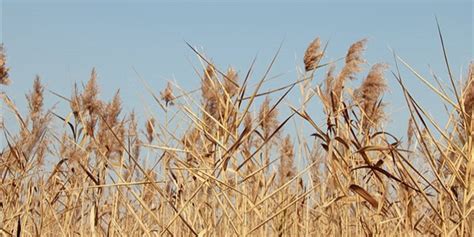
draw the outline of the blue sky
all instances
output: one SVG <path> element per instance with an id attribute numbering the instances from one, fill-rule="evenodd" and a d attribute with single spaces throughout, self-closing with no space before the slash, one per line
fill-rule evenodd
<path id="1" fill-rule="evenodd" d="M 231 65 L 244 74 L 253 59 L 258 54 L 255 81 L 259 79 L 282 41 L 282 49 L 271 75 L 284 74 L 272 85 L 279 86 L 296 80 L 296 67 L 301 67 L 303 54 L 309 42 L 318 36 L 324 41 L 330 40 L 327 57 L 334 59 L 344 56 L 349 45 L 355 41 L 364 38 L 370 39 L 365 55 L 369 63 L 385 62 L 394 65 L 389 46 L 424 75 L 430 77 L 430 67 L 445 81 L 447 77 L 436 27 L 435 14 L 439 19 L 445 39 L 451 64 L 456 77 L 465 72 L 468 64 L 472 59 L 473 37 L 472 1 L 364 1 L 356 3 L 344 1 L 219 1 L 34 1 L 3 0 L 1 6 L 1 41 L 5 44 L 13 84 L 5 89 L 17 104 L 25 104 L 24 94 L 28 91 L 36 74 L 40 75 L 48 89 L 68 96 L 74 83 L 87 81 L 92 67 L 97 67 L 103 98 L 110 98 L 116 90 L 120 88 L 126 111 L 134 109 L 141 114 L 144 103 L 159 111 L 138 80 L 133 68 L 158 92 L 165 87 L 167 80 L 173 80 L 185 89 L 191 90 L 199 87 L 199 79 L 192 68 L 200 63 L 184 41 L 200 48 L 220 67 L 224 69 Z M 390 110 L 395 128 L 406 123 L 406 115 L 401 115 L 404 108 L 402 95 L 393 77 L 386 74 L 391 89 L 384 99 L 391 104 Z M 406 70 L 404 74 L 409 86 L 433 115 L 442 115 L 443 109 L 438 99 L 432 95 Z M 46 101 L 49 106 L 62 100 L 49 94 Z M 59 107 L 68 107 L 62 101 Z"/>

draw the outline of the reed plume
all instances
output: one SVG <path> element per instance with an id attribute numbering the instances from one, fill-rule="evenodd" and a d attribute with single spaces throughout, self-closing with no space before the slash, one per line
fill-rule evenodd
<path id="1" fill-rule="evenodd" d="M 215 84 L 216 76 L 217 78 L 216 70 L 213 64 L 208 64 L 205 70 L 204 71 L 201 83 L 201 88 L 203 99 L 209 101 L 215 101 L 216 99 L 217 88 Z"/>
<path id="2" fill-rule="evenodd" d="M 468 117 L 471 117 L 474 104 L 474 63 L 471 62 L 468 73 L 465 92 L 463 100 L 464 100 L 464 108 L 466 113 Z"/>
<path id="3" fill-rule="evenodd" d="M 294 162 L 294 149 L 293 144 L 289 135 L 287 135 L 284 139 L 281 145 L 279 150 L 280 154 L 280 162 L 279 171 L 280 185 L 284 184 L 294 176 L 296 172 L 296 170 Z"/>
<path id="4" fill-rule="evenodd" d="M 140 157 L 140 153 L 142 144 L 142 141 L 139 135 L 138 130 L 138 124 L 135 112 L 133 111 L 132 111 L 129 116 L 129 120 L 128 135 L 127 133 L 128 139 L 127 139 L 129 146 L 131 148 L 133 156 L 134 157 L 138 159 Z"/>
<path id="5" fill-rule="evenodd" d="M 40 77 L 37 75 L 34 81 L 33 86 L 33 90 L 28 96 L 27 94 L 27 99 L 30 113 L 33 118 L 38 117 L 42 111 L 44 97 L 43 96 L 44 92 L 44 88 L 42 84 L 41 85 Z"/>
<path id="6" fill-rule="evenodd" d="M 415 137 L 415 126 L 414 121 L 412 117 L 410 117 L 408 121 L 407 136 L 407 141 L 408 147 L 409 149 L 412 145 L 414 141 Z"/>
<path id="7" fill-rule="evenodd" d="M 9 75 L 8 73 L 9 69 L 6 65 L 6 56 L 3 44 L 0 44 L 0 84 L 5 85 L 9 85 L 11 82 L 10 78 L 9 80 Z"/>
<path id="8" fill-rule="evenodd" d="M 469 126 L 474 107 L 473 63 L 463 90 L 457 90 L 457 83 L 452 83 L 453 91 L 462 91 L 459 102 L 449 90 L 437 89 L 427 80 L 422 80 L 446 105 L 446 118 L 441 125 L 404 85 L 402 73 L 393 73 L 402 87 L 410 117 L 405 145 L 397 135 L 402 131 L 381 124 L 387 116 L 382 98 L 387 86 L 384 76 L 385 64 L 375 64 L 355 91 L 347 81 L 355 79 L 362 69 L 365 40 L 354 43 L 345 56 L 345 63 L 338 75 L 334 63 L 319 65 L 322 56 L 319 39 L 315 39 L 305 52 L 305 71 L 289 86 L 266 89 L 271 77 L 264 77 L 255 86 L 251 68 L 240 86 L 236 69 L 230 67 L 224 75 L 209 63 L 197 80 L 201 80 L 201 93 L 184 92 L 177 108 L 158 110 L 159 119 L 124 112 L 119 91 L 109 100 L 101 100 L 95 68 L 83 87 L 74 86 L 71 97 L 59 96 L 60 102 L 52 108 L 47 108 L 47 88 L 37 76 L 33 81 L 33 87 L 26 97 L 26 115 L 21 112 L 5 91 L 0 94 L 7 115 L 11 115 L 15 127 L 11 128 L 8 120 L 2 122 L 2 148 L 0 152 L 0 235 L 11 236 L 33 235 L 38 236 L 74 235 L 95 236 L 392 236 L 428 235 L 433 236 L 472 236 L 473 229 L 471 221 L 473 199 L 472 133 Z M 157 97 L 152 91 L 152 98 L 163 100 L 167 105 L 177 102 L 170 83 Z M 312 92 L 314 80 L 307 80 L 308 71 L 317 76 L 320 69 L 326 70 L 325 80 Z M 303 92 L 302 105 L 294 105 L 293 85 L 299 85 Z M 4 77 L 8 72 L 3 54 L 0 73 Z M 324 113 L 313 107 L 319 105 L 318 96 L 322 101 Z M 277 103 L 270 102 L 279 95 Z M 280 137 L 288 129 L 286 137 Z"/>
<path id="9" fill-rule="evenodd" d="M 275 130 L 278 125 L 278 121 L 277 118 L 278 114 L 278 110 L 274 108 L 273 110 L 270 106 L 270 98 L 266 97 L 262 104 L 261 104 L 258 116 L 260 122 L 260 126 L 263 132 L 263 135 L 264 139 L 268 138 L 273 131 Z"/>
<path id="10" fill-rule="evenodd" d="M 364 121 L 362 125 L 366 129 L 370 124 L 376 126 L 380 123 L 385 116 L 383 110 L 384 104 L 379 101 L 380 98 L 387 87 L 384 77 L 384 71 L 388 66 L 384 64 L 379 63 L 374 65 L 360 87 L 355 92 L 356 99 L 360 105 L 363 112 Z"/>
<path id="11" fill-rule="evenodd" d="M 204 72 L 201 82 L 202 102 L 205 114 L 204 113 L 204 118 L 205 124 L 211 125 L 215 123 L 210 117 L 210 116 L 215 119 L 219 119 L 219 101 L 220 93 L 217 80 L 216 68 L 212 64 L 208 64 Z"/>
<path id="12" fill-rule="evenodd" d="M 75 82 L 73 89 L 71 98 L 69 104 L 69 106 L 76 120 L 79 120 L 79 114 L 81 110 L 81 102 L 82 104 L 81 96 L 77 87 L 77 85 Z"/>
<path id="13" fill-rule="evenodd" d="M 324 82 L 324 90 L 322 91 L 320 96 L 326 113 L 327 113 L 331 112 L 331 108 L 335 108 L 336 107 L 334 103 L 334 96 L 333 89 L 334 91 L 335 74 L 335 70 L 336 66 L 332 63 L 329 67 L 328 71 L 326 72 L 326 76 Z"/>
<path id="14" fill-rule="evenodd" d="M 146 136 L 148 143 L 152 143 L 154 139 L 155 135 L 154 136 L 155 130 L 155 119 L 152 117 L 147 120 L 145 125 L 146 131 Z"/>
<path id="15" fill-rule="evenodd" d="M 317 68 L 320 61 L 323 56 L 323 53 L 320 48 L 320 38 L 318 37 L 312 41 L 307 48 L 304 57 L 303 62 L 304 60 L 305 69 L 307 72 L 313 70 Z"/>
<path id="16" fill-rule="evenodd" d="M 237 82 L 238 84 L 238 75 L 236 71 L 231 67 L 229 67 L 225 76 L 224 81 L 224 88 L 227 94 L 231 97 L 235 96 L 237 93 L 239 88 Z"/>
<path id="17" fill-rule="evenodd" d="M 84 107 L 89 113 L 90 114 L 94 114 L 99 111 L 102 105 L 100 100 L 98 98 L 99 91 L 97 83 L 97 74 L 95 68 L 93 68 L 91 72 L 91 75 L 89 80 L 86 85 L 83 93 L 81 97 L 81 103 Z"/>
<path id="18" fill-rule="evenodd" d="M 341 71 L 335 80 L 333 88 L 333 99 L 337 105 L 341 99 L 346 80 L 348 79 L 355 80 L 355 74 L 362 70 L 361 65 L 365 61 L 362 57 L 362 52 L 364 51 L 367 40 L 363 39 L 352 44 L 349 49 L 346 55 L 345 60 L 345 64 Z"/>
<path id="19" fill-rule="evenodd" d="M 125 136 L 125 130 L 124 121 L 119 121 L 119 116 L 122 109 L 120 104 L 122 104 L 119 91 L 117 91 L 111 101 L 103 106 L 104 108 L 100 115 L 101 119 L 99 125 L 98 136 L 98 146 L 106 156 L 106 157 L 111 158 L 112 156 L 119 157 L 123 154 L 123 148 L 121 144 L 117 142 L 117 138 L 122 141 Z"/>
<path id="20" fill-rule="evenodd" d="M 354 73 L 355 74 L 362 71 L 361 64 L 363 64 L 365 61 L 362 56 L 362 52 L 365 50 L 365 46 L 367 42 L 367 39 L 363 39 L 359 41 L 358 41 L 351 45 L 346 55 L 345 60 L 345 64 L 342 70 L 339 75 L 339 79 L 337 80 L 345 80 L 348 78 L 352 80 L 357 79 L 354 77 Z"/>
<path id="21" fill-rule="evenodd" d="M 170 105 L 174 105 L 175 95 L 174 97 L 172 87 L 170 81 L 169 83 L 168 81 L 167 86 L 164 91 L 160 92 L 161 99 L 164 101 L 165 101 L 166 106 Z"/>

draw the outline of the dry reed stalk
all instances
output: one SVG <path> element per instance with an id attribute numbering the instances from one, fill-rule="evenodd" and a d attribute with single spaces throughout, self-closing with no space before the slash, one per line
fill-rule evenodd
<path id="1" fill-rule="evenodd" d="M 345 64 L 338 76 L 332 64 L 328 70 L 323 88 L 318 88 L 317 94 L 323 102 L 325 113 L 311 117 L 307 106 L 291 106 L 291 113 L 282 123 L 278 122 L 278 111 L 286 112 L 283 103 L 293 86 L 272 106 L 269 99 L 281 89 L 259 92 L 260 87 L 266 82 L 268 70 L 255 89 L 250 88 L 252 68 L 239 86 L 236 70 L 229 68 L 225 75 L 203 58 L 207 65 L 201 80 L 202 96 L 195 98 L 192 93 L 183 93 L 184 101 L 169 111 L 164 109 L 166 120 L 163 124 L 151 117 L 139 127 L 135 113 L 123 113 L 119 92 L 109 101 L 100 100 L 95 69 L 81 93 L 76 86 L 69 100 L 64 97 L 75 120 L 55 113 L 57 120 L 52 120 L 44 105 L 45 89 L 39 78 L 34 80 L 32 91 L 27 95 L 28 114 L 22 115 L 5 93 L 1 94 L 8 110 L 19 121 L 18 135 L 8 125 L 1 127 L 5 140 L 0 161 L 0 232 L 4 235 L 116 235 L 139 236 L 157 233 L 168 236 L 281 235 L 296 236 L 341 235 L 449 235 L 472 236 L 472 166 L 469 159 L 472 140 L 465 126 L 461 125 L 458 111 L 464 111 L 468 117 L 472 108 L 472 67 L 460 101 L 461 109 L 454 106 L 446 125 L 442 126 L 416 101 L 405 86 L 400 72 L 394 75 L 402 88 L 410 113 L 408 144 L 402 144 L 399 138 L 384 129 L 382 94 L 386 88 L 381 64 L 375 64 L 353 97 L 344 88 L 346 79 L 354 79 L 364 61 L 361 56 L 365 43 L 364 39 L 352 45 L 347 53 Z M 305 54 L 305 69 L 316 70 L 322 67 L 319 40 L 314 40 Z M 280 135 L 290 120 L 302 128 L 282 139 Z M 160 95 L 166 104 L 176 99 L 169 84 Z M 454 100 L 440 90 L 433 91 L 448 104 Z M 305 103 L 316 103 L 313 96 L 304 96 Z M 309 135 L 311 128 L 315 139 L 312 143 Z M 260 104 L 255 98 L 267 96 Z M 160 104 L 160 96 L 152 95 Z M 411 147 L 418 137 L 416 149 Z M 139 152 L 146 146 L 148 152 Z"/>

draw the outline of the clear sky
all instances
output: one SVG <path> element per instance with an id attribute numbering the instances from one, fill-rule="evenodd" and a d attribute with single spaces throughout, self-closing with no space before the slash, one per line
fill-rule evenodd
<path id="1" fill-rule="evenodd" d="M 239 72 L 245 72 L 253 58 L 258 55 L 255 81 L 259 78 L 282 41 L 282 50 L 271 75 L 283 74 L 274 85 L 282 85 L 296 80 L 296 67 L 301 67 L 303 54 L 309 42 L 318 36 L 324 41 L 330 40 L 328 56 L 333 59 L 343 56 L 351 43 L 362 38 L 370 39 L 365 56 L 370 64 L 382 61 L 394 65 L 389 46 L 424 75 L 430 77 L 429 66 L 445 81 L 447 77 L 436 27 L 435 15 L 438 17 L 445 39 L 453 71 L 458 78 L 462 69 L 464 73 L 468 64 L 472 59 L 473 37 L 472 1 L 356 1 L 278 1 L 64 1 L 33 1 L 3 0 L 1 6 L 1 40 L 5 45 L 13 83 L 5 90 L 19 104 L 25 104 L 24 95 L 29 89 L 36 74 L 40 75 L 48 89 L 66 95 L 70 94 L 73 83 L 88 80 L 92 66 L 97 68 L 103 97 L 108 99 L 120 87 L 126 111 L 134 108 L 138 113 L 142 113 L 141 105 L 145 103 L 158 110 L 139 82 L 133 68 L 158 92 L 165 87 L 167 80 L 173 80 L 185 89 L 191 90 L 199 87 L 199 80 L 192 67 L 200 65 L 192 51 L 186 46 L 185 41 L 200 48 L 222 69 L 232 64 Z M 407 83 L 433 114 L 441 113 L 444 109 L 410 73 L 404 73 Z M 392 90 L 385 98 L 391 105 L 392 120 L 400 120 L 406 124 L 406 117 L 399 115 L 404 106 L 399 88 L 391 74 L 386 75 Z M 62 100 L 50 94 L 47 98 L 47 106 Z"/>

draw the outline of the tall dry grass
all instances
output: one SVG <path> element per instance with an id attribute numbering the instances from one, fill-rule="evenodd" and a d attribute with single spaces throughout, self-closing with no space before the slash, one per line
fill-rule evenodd
<path id="1" fill-rule="evenodd" d="M 442 235 L 471 236 L 473 232 L 473 144 L 474 64 L 470 68 L 460 88 L 449 73 L 453 93 L 449 93 L 418 73 L 397 55 L 394 65 L 374 64 L 368 72 L 362 73 L 368 67 L 363 55 L 367 41 L 361 40 L 350 46 L 342 64 L 326 60 L 326 44 L 323 49 L 318 37 L 309 46 L 304 56 L 304 70 L 295 81 L 283 87 L 262 92 L 262 86 L 270 79 L 269 72 L 277 56 L 273 58 L 265 73 L 257 82 L 253 82 L 253 66 L 246 72 L 238 73 L 233 67 L 223 71 L 193 48 L 202 64 L 200 96 L 183 90 L 171 82 L 159 95 L 145 85 L 157 103 L 158 117 L 146 116 L 144 125 L 140 126 L 136 114 L 123 111 L 119 91 L 110 102 L 100 99 L 97 72 L 93 69 L 90 78 L 83 87 L 75 86 L 70 97 L 62 97 L 71 113 L 59 114 L 44 106 L 45 89 L 39 77 L 34 80 L 33 89 L 27 96 L 28 114 L 21 114 L 6 92 L 2 93 L 4 113 L 15 117 L 19 131 L 16 135 L 2 122 L 3 149 L 0 164 L 0 230 L 3 236 L 75 236 L 149 236 L 350 236 L 393 236 Z M 389 115 L 383 111 L 387 105 L 382 99 L 389 78 L 398 82 L 407 104 L 409 121 L 406 139 L 399 138 L 384 129 Z M 442 100 L 449 111 L 447 124 L 441 124 L 424 109 L 405 85 L 405 77 L 417 78 Z M 5 54 L 0 48 L 0 84 L 7 84 L 9 80 Z M 298 85 L 302 96 L 302 104 L 287 106 L 283 103 Z M 308 111 L 308 105 L 321 101 L 323 114 Z M 290 121 L 312 128 L 294 131 Z M 360 80 L 359 88 L 351 88 L 346 80 Z M 412 74 L 403 76 L 398 69 L 405 66 Z M 290 110 L 289 116 L 282 117 L 280 112 Z"/>

